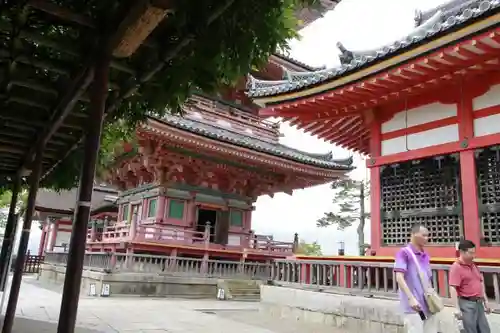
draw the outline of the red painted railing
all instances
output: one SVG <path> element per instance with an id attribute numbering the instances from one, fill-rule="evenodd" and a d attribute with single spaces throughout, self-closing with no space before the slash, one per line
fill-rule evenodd
<path id="1" fill-rule="evenodd" d="M 87 237 L 87 242 L 110 243 L 129 241 L 186 245 L 208 249 L 246 249 L 250 252 L 266 253 L 276 253 L 292 255 L 293 251 L 293 242 L 287 242 L 275 241 L 272 236 L 248 234 L 234 234 L 240 237 L 238 245 L 228 245 L 224 246 L 210 242 L 214 237 L 212 232 L 212 228 L 208 228 L 203 232 L 176 226 L 161 225 L 153 221 L 152 223 L 142 224 L 136 228 L 135 232 L 130 230 L 130 225 L 123 223 L 118 223 L 112 226 L 104 227 L 100 233 L 95 231 L 89 230 Z"/>
<path id="2" fill-rule="evenodd" d="M 322 289 L 333 288 L 340 292 L 366 294 L 372 296 L 395 297 L 397 290 L 393 268 L 395 259 L 388 257 L 352 257 L 336 256 L 334 257 L 313 257 L 277 260 L 273 262 L 272 280 L 289 284 L 298 284 L 302 286 L 309 286 Z M 500 309 L 500 261 L 479 259 L 477 264 L 483 276 L 487 293 L 495 308 Z M 432 276 L 433 285 L 440 295 L 446 298 L 449 297 L 449 271 L 453 258 L 437 258 L 431 262 Z"/>

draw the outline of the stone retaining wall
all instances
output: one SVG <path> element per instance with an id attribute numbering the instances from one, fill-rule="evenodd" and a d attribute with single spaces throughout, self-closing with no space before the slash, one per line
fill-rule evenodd
<path id="1" fill-rule="evenodd" d="M 261 310 L 277 318 L 323 324 L 334 327 L 346 329 L 353 332 L 388 333 L 406 333 L 403 325 L 398 302 L 391 300 L 334 294 L 335 293 L 304 290 L 295 288 L 261 285 Z M 439 333 L 456 333 L 456 329 L 451 309 L 446 309 L 439 315 Z M 492 327 L 500 327 L 500 315 L 493 314 L 488 316 Z"/>
<path id="2" fill-rule="evenodd" d="M 157 297 L 207 298 L 215 298 L 217 293 L 217 279 L 209 278 L 195 278 L 187 276 L 168 276 L 155 273 L 109 273 L 101 271 L 87 270 L 83 271 L 81 286 L 81 295 L 90 295 L 95 286 L 95 293 L 100 296 L 107 287 L 109 287 L 109 295 L 131 295 Z M 43 264 L 41 268 L 41 272 L 39 277 L 42 282 L 59 284 L 63 284 L 65 276 L 66 267 L 61 265 L 47 264 Z"/>

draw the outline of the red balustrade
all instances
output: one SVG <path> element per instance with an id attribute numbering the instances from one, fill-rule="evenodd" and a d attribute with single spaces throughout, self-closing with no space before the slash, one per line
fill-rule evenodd
<path id="1" fill-rule="evenodd" d="M 113 243 L 127 241 L 145 242 L 171 244 L 187 245 L 210 249 L 231 249 L 240 250 L 245 248 L 251 252 L 289 254 L 293 254 L 293 242 L 288 242 L 274 241 L 273 236 L 265 235 L 258 235 L 242 233 L 230 233 L 230 237 L 235 236 L 240 237 L 232 244 L 225 245 L 225 246 L 209 242 L 216 237 L 215 236 L 211 227 L 202 232 L 177 226 L 170 226 L 158 223 L 163 219 L 153 219 L 141 224 L 136 227 L 135 233 L 130 231 L 131 225 L 124 222 L 117 223 L 113 225 L 104 227 L 93 235 L 90 228 L 87 235 L 87 242 L 93 242 Z"/>

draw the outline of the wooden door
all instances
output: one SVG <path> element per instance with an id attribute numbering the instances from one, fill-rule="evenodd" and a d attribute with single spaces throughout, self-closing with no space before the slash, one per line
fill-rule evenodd
<path id="1" fill-rule="evenodd" d="M 229 210 L 222 210 L 218 211 L 217 218 L 215 234 L 215 243 L 222 245 L 227 245 L 228 241 L 230 222 Z"/>
<path id="2" fill-rule="evenodd" d="M 134 204 L 136 205 L 132 205 L 132 212 L 131 217 L 132 215 L 132 221 L 136 226 L 142 219 L 142 205 L 140 204 Z"/>

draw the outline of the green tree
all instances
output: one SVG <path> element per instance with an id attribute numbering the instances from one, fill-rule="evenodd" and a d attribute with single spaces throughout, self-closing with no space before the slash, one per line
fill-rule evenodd
<path id="1" fill-rule="evenodd" d="M 364 255 L 367 246 L 364 239 L 364 231 L 367 219 L 369 219 L 369 215 L 366 211 L 365 206 L 365 200 L 369 193 L 369 182 L 359 181 L 348 179 L 340 179 L 333 182 L 331 186 L 334 192 L 333 204 L 338 207 L 338 212 L 328 212 L 321 218 L 317 221 L 317 226 L 320 227 L 336 226 L 338 230 L 343 230 L 351 226 L 356 223 L 358 223 L 357 229 L 359 254 Z"/>
<path id="2" fill-rule="evenodd" d="M 8 210 L 10 206 L 12 195 L 10 191 L 4 191 L 0 196 L 0 227 L 5 227 L 7 221 L 8 215 Z M 25 208 L 26 203 L 28 195 L 28 191 L 24 189 L 19 193 L 16 208 L 16 213 L 22 212 Z"/>
<path id="3" fill-rule="evenodd" d="M 130 62 L 140 75 L 158 66 L 160 58 L 168 54 L 173 55 L 150 81 L 144 82 L 136 93 L 126 98 L 106 119 L 109 124 L 119 120 L 121 129 L 105 125 L 100 155 L 101 165 L 112 158 L 117 142 L 125 140 L 138 123 L 145 120 L 148 115 L 160 117 L 168 113 L 180 113 L 180 107 L 194 91 L 202 91 L 208 94 L 214 93 L 223 86 L 234 85 L 246 74 L 265 65 L 271 55 L 279 50 L 285 52 L 289 49 L 288 40 L 297 37 L 298 21 L 295 14 L 305 6 L 321 6 L 320 0 L 247 0 L 243 1 L 229 0 L 207 0 L 203 1 L 174 1 L 175 12 L 165 19 L 151 37 L 159 47 L 158 51 L 138 52 Z M 77 185 L 83 153 L 79 148 L 69 154 L 41 183 L 42 187 L 58 189 L 70 189 Z M 87 15 L 94 18 L 96 22 L 105 22 L 109 20 L 110 8 L 117 8 L 120 2 L 108 0 L 93 1 L 73 0 L 64 2 L 65 7 L 76 12 L 87 11 Z M 88 49 L 88 42 L 85 38 L 70 39 L 70 29 L 67 33 L 54 22 L 54 26 L 39 25 L 36 30 L 44 38 L 65 38 L 70 43 L 82 45 L 72 45 L 84 50 Z M 43 45 L 33 44 L 33 48 L 49 60 L 58 61 L 65 58 L 67 54 L 53 50 L 49 54 Z M 138 81 L 129 79 L 117 83 L 125 92 L 129 86 L 136 86 Z M 80 102 L 75 106 L 80 108 L 82 113 L 87 112 L 88 104 Z M 109 102 L 113 102 L 117 97 L 110 93 Z"/>
<path id="4" fill-rule="evenodd" d="M 307 243 L 303 240 L 299 241 L 299 245 L 296 253 L 301 255 L 316 256 L 321 256 L 323 255 L 321 247 L 321 245 L 316 242 L 316 241 L 312 243 Z"/>

